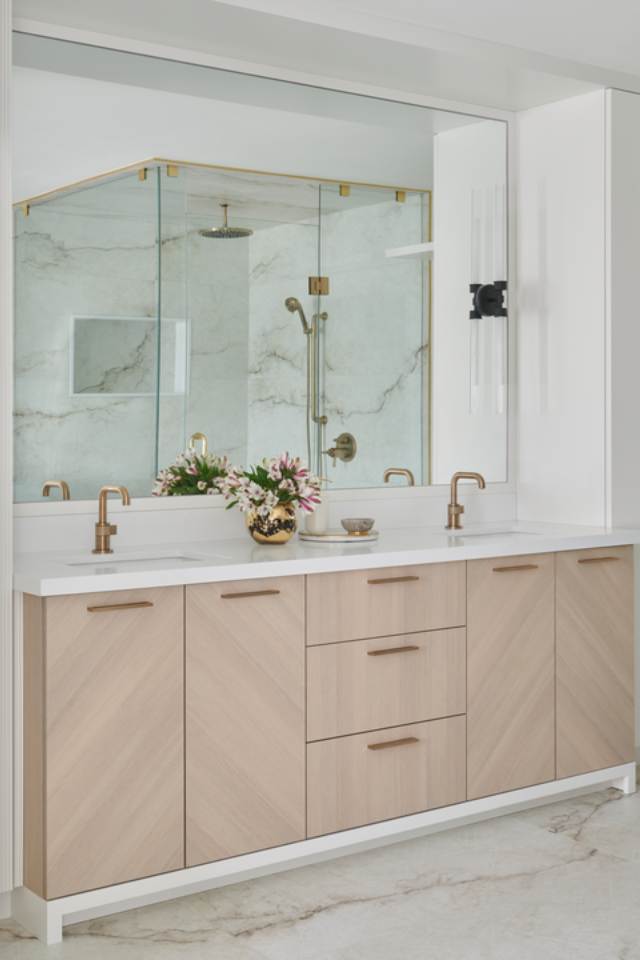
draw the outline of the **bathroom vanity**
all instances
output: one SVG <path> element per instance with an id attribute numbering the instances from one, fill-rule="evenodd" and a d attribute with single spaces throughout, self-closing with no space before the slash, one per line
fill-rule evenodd
<path id="1" fill-rule="evenodd" d="M 215 556 L 201 544 L 197 553 L 152 551 L 146 560 L 121 556 L 84 565 L 62 555 L 26 557 L 18 565 L 17 586 L 24 594 L 25 700 L 24 885 L 20 918 L 49 942 L 60 938 L 63 923 L 225 883 L 502 811 L 590 785 L 614 784 L 629 792 L 634 789 L 633 534 L 539 528 L 535 531 L 458 537 L 420 530 L 383 534 L 379 543 L 329 551 L 298 543 L 284 549 L 251 547 L 248 543 L 217 543 Z"/>

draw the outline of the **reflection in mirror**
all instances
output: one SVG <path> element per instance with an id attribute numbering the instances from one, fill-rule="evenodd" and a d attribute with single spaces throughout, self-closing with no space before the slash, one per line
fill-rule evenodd
<path id="1" fill-rule="evenodd" d="M 90 58 L 80 45 L 24 37 L 17 47 L 17 95 L 34 94 L 44 118 L 66 90 L 71 133 L 66 149 L 52 136 L 50 158 L 57 175 L 47 195 L 30 198 L 26 181 L 16 211 L 16 500 L 39 499 L 44 478 L 58 475 L 70 480 L 75 498 L 89 498 L 106 482 L 126 483 L 134 496 L 149 496 L 157 470 L 171 463 L 197 433 L 206 435 L 209 450 L 245 465 L 287 449 L 338 487 L 383 487 L 386 469 L 390 483 L 446 483 L 456 468 L 479 469 L 491 482 L 507 479 L 507 321 L 496 304 L 493 315 L 473 317 L 472 286 L 506 282 L 506 173 L 503 123 L 121 54 L 101 50 Z M 109 131 L 128 170 L 101 175 L 105 163 L 91 146 L 93 122 Z M 144 160 L 170 141 L 186 112 L 192 122 L 182 130 L 194 162 Z M 211 135 L 225 118 L 235 137 L 231 165 L 228 145 Z M 84 178 L 68 188 L 64 170 L 77 171 L 81 152 Z M 107 107 L 116 93 L 125 112 L 114 119 Z M 254 172 L 256 150 L 271 167 L 272 173 Z M 28 153 L 31 134 L 23 128 L 18 149 Z M 175 137 L 175 156 L 184 156 L 184 145 Z M 156 95 L 161 114 L 150 108 Z"/>

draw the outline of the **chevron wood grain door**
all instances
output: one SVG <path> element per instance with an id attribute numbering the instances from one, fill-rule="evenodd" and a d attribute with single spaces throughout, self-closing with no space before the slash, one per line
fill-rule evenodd
<path id="1" fill-rule="evenodd" d="M 305 687 L 304 578 L 292 577 L 187 586 L 186 629 L 186 845 L 188 866 L 304 839 L 306 830 L 305 768 Z"/>
<path id="2" fill-rule="evenodd" d="M 632 761 L 634 757 L 633 547 L 623 547 L 564 552 L 557 555 L 557 777 L 567 777 Z"/>
<path id="3" fill-rule="evenodd" d="M 184 867 L 183 667 L 183 587 L 172 587 L 52 598 L 25 597 L 25 886 L 50 899 Z"/>
<path id="4" fill-rule="evenodd" d="M 555 775 L 555 726 L 554 703 L 555 668 L 554 607 L 554 554 L 472 561 L 468 563 L 468 698 L 467 721 L 468 755 L 468 798 L 472 799 L 552 780 Z"/>

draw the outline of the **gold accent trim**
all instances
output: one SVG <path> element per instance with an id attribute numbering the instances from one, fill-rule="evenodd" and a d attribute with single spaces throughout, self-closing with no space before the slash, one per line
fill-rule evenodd
<path id="1" fill-rule="evenodd" d="M 329 277 L 317 276 L 310 276 L 308 279 L 308 293 L 313 296 L 324 295 L 328 295 L 330 291 Z"/>
<path id="2" fill-rule="evenodd" d="M 139 601 L 135 602 L 128 602 L 109 604 L 87 606 L 87 611 L 92 613 L 99 612 L 108 612 L 114 610 L 122 610 L 146 608 L 152 607 L 155 605 L 150 601 Z"/>
<path id="3" fill-rule="evenodd" d="M 19 207 L 29 204 L 41 203 L 60 195 L 103 181 L 107 182 L 112 179 L 145 169 L 149 170 L 164 166 L 170 167 L 225 171 L 235 173 L 275 177 L 324 184 L 339 184 L 344 183 L 338 179 L 277 171 L 273 171 L 182 160 L 175 160 L 162 157 L 152 157 L 147 159 L 105 171 L 100 174 L 70 182 L 45 192 L 15 201 L 13 207 Z M 424 194 L 431 196 L 432 192 L 431 188 L 403 186 L 362 181 L 352 181 L 345 186 L 360 187 L 393 191 L 404 190 L 408 193 Z"/>
<path id="4" fill-rule="evenodd" d="M 351 188 L 349 184 L 340 183 L 339 188 L 339 195 L 345 198 L 350 196 L 351 192 Z"/>
<path id="5" fill-rule="evenodd" d="M 148 172 L 148 168 L 147 167 L 143 167 L 138 170 L 138 179 L 141 181 L 146 181 Z"/>
<path id="6" fill-rule="evenodd" d="M 396 202 L 403 203 L 406 201 L 406 190 L 395 190 L 395 198 Z"/>
<path id="7" fill-rule="evenodd" d="M 22 213 L 27 218 L 30 214 L 30 204 L 25 202 L 21 204 Z"/>
<path id="8" fill-rule="evenodd" d="M 172 163 L 168 163 L 166 167 L 166 173 L 168 177 L 178 177 L 179 173 L 179 165 Z"/>

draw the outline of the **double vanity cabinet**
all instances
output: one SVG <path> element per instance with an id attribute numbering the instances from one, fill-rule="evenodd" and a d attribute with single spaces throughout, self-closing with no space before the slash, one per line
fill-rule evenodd
<path id="1" fill-rule="evenodd" d="M 203 864 L 631 762 L 634 757 L 632 546 L 504 557 L 51 597 L 24 596 L 24 651 L 25 886 L 46 900 Z"/>

